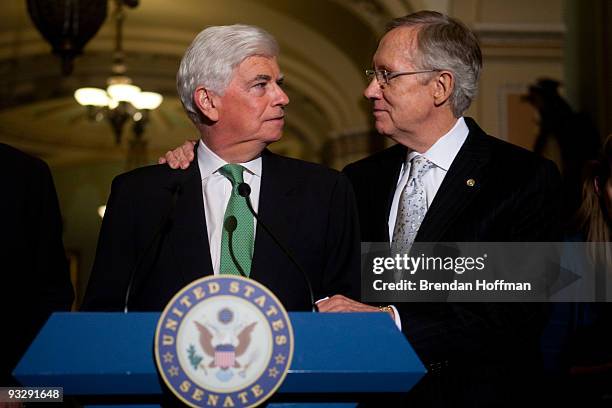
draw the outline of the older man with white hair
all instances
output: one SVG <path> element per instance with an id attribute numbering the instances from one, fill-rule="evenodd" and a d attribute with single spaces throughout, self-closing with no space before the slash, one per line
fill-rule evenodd
<path id="1" fill-rule="evenodd" d="M 391 21 L 374 54 L 371 68 L 366 71 L 370 81 L 363 94 L 371 102 L 377 131 L 398 144 L 348 166 L 344 170 L 351 181 L 357 198 L 362 242 L 387 242 L 398 253 L 409 253 L 414 242 L 530 242 L 559 240 L 559 174 L 554 165 L 532 153 L 488 135 L 472 119 L 463 116 L 476 95 L 482 62 L 482 54 L 476 36 L 460 21 L 433 11 L 420 11 Z M 537 304 L 469 303 L 428 302 L 396 304 L 396 321 L 430 371 L 412 392 L 406 405 L 421 407 L 497 407 L 535 404 L 533 393 L 539 382 L 539 336 L 545 316 L 545 309 Z M 372 306 L 338 294 L 318 303 L 321 311 L 331 312 L 370 311 Z M 187 143 L 162 158 L 172 166 L 186 166 L 191 158 L 191 144 Z"/>
<path id="2" fill-rule="evenodd" d="M 265 148 L 282 137 L 285 109 L 289 100 L 282 88 L 283 76 L 277 62 L 278 44 L 270 34 L 257 27 L 242 25 L 208 27 L 197 36 L 184 55 L 177 76 L 177 88 L 185 109 L 202 137 L 194 150 L 196 158 L 187 171 L 173 170 L 164 165 L 150 166 L 118 176 L 114 181 L 100 235 L 95 262 L 83 304 L 85 310 L 161 310 L 179 289 L 195 279 L 211 274 L 233 274 L 247 276 L 264 284 L 274 292 L 288 310 L 307 310 L 313 307 L 307 280 L 311 285 L 314 298 L 319 299 L 341 293 L 350 297 L 357 296 L 359 288 L 359 240 L 356 209 L 353 193 L 347 178 L 339 172 L 317 165 L 273 154 Z M 259 218 L 255 218 L 248 206 L 249 201 Z"/>

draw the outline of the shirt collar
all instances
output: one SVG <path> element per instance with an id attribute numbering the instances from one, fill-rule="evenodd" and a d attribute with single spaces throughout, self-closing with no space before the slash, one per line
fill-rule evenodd
<path id="1" fill-rule="evenodd" d="M 219 167 L 220 168 L 228 163 L 211 150 L 202 140 L 199 141 L 197 155 L 199 168 L 202 179 L 203 180 L 209 177 L 218 171 Z M 257 158 L 245 163 L 237 163 L 244 167 L 248 172 L 258 177 L 261 177 L 262 167 L 262 161 L 261 156 L 257 157 Z"/>
<path id="2" fill-rule="evenodd" d="M 454 159 L 467 138 L 469 130 L 463 117 L 460 117 L 452 128 L 426 151 L 421 155 L 423 156 L 438 167 L 446 171 L 449 169 Z M 407 160 L 411 160 L 415 156 L 420 154 L 411 150 L 407 155 Z"/>

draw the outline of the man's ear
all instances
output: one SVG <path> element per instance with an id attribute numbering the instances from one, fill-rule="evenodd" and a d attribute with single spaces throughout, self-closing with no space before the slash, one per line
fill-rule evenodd
<path id="1" fill-rule="evenodd" d="M 204 117 L 213 122 L 217 121 L 219 117 L 218 106 L 218 101 L 216 98 L 216 94 L 210 90 L 206 89 L 203 85 L 196 88 L 194 95 L 194 102 L 197 107 Z"/>
<path id="2" fill-rule="evenodd" d="M 434 102 L 436 106 L 440 106 L 446 102 L 450 97 L 453 91 L 455 84 L 454 77 L 452 73 L 448 71 L 441 71 L 435 78 L 433 95 L 434 97 Z"/>

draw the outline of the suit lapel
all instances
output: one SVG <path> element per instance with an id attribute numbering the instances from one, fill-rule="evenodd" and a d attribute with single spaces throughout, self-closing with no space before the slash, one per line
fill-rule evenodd
<path id="1" fill-rule="evenodd" d="M 470 130 L 467 138 L 450 167 L 419 229 L 416 240 L 420 242 L 437 242 L 441 240 L 447 230 L 453 223 L 473 201 L 482 186 L 486 181 L 487 175 L 484 167 L 491 157 L 487 146 L 484 132 L 471 119 L 465 118 Z M 476 183 L 472 186 L 468 185 L 470 178 Z"/>
<path id="2" fill-rule="evenodd" d="M 289 246 L 290 238 L 293 234 L 296 222 L 295 218 L 297 205 L 296 185 L 295 174 L 286 170 L 283 159 L 264 149 L 262 153 L 262 176 L 260 189 L 258 213 L 260 219 L 285 246 Z M 269 287 L 278 287 L 274 284 L 281 276 L 281 270 L 271 261 L 278 258 L 270 256 L 281 251 L 258 222 L 256 233 L 253 262 L 250 277 L 259 281 L 265 280 L 265 284 Z"/>
<path id="3" fill-rule="evenodd" d="M 197 158 L 197 143 L 195 149 L 196 157 L 180 181 L 181 185 L 181 192 L 177 201 L 174 215 L 174 221 L 170 237 L 176 261 L 185 284 L 203 276 L 213 274 L 203 201 L 202 184 Z M 180 169 L 176 172 L 185 172 Z"/>
<path id="4" fill-rule="evenodd" d="M 390 149 L 390 155 L 379 162 L 379 170 L 372 173 L 376 178 L 371 180 L 368 187 L 371 191 L 370 198 L 372 213 L 364 215 L 368 218 L 374 216 L 383 218 L 377 218 L 372 227 L 373 237 L 372 241 L 389 242 L 389 238 L 388 221 L 392 203 L 402 165 L 406 159 L 407 151 L 406 147 L 399 144 Z"/>

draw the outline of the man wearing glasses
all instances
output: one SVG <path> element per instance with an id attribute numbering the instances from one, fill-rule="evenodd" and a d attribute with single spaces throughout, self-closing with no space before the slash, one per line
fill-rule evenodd
<path id="1" fill-rule="evenodd" d="M 389 242 L 396 251 L 408 252 L 413 242 L 466 242 L 559 241 L 558 198 L 559 175 L 554 165 L 529 152 L 485 134 L 473 120 L 462 116 L 476 95 L 482 60 L 481 51 L 475 35 L 462 23 L 439 13 L 425 11 L 392 20 L 373 58 L 373 69 L 366 71 L 371 80 L 364 94 L 372 103 L 377 132 L 396 141 L 396 145 L 346 167 L 344 171 L 352 182 L 359 208 L 361 240 L 365 242 Z M 430 371 L 411 393 L 409 401 L 419 406 L 508 406 L 533 400 L 525 397 L 530 386 L 538 387 L 539 335 L 545 315 L 541 307 L 535 304 L 497 303 L 397 303 L 402 330 Z M 361 307 L 352 300 L 337 296 L 320 306 L 321 310 L 357 310 Z"/>
<path id="2" fill-rule="evenodd" d="M 554 165 L 527 151 L 487 135 L 472 119 L 462 117 L 476 95 L 482 62 L 481 50 L 474 34 L 461 22 L 436 12 L 423 11 L 392 20 L 373 57 L 373 69 L 366 71 L 371 81 L 363 94 L 371 101 L 377 131 L 398 143 L 394 146 L 348 166 L 344 170 L 351 182 L 357 198 L 362 242 L 388 242 L 399 252 L 408 252 L 414 242 L 465 242 L 558 241 L 558 197 L 559 175 Z M 527 388 L 537 383 L 539 335 L 543 322 L 542 309 L 536 305 L 477 303 L 406 303 L 397 305 L 396 321 L 428 368 L 428 374 L 410 393 L 409 406 L 514 406 L 518 402 L 526 403 Z M 318 302 L 320 312 L 368 311 L 372 307 L 340 295 Z M 184 166 L 191 146 L 184 145 L 165 157 L 173 167 Z"/>

